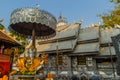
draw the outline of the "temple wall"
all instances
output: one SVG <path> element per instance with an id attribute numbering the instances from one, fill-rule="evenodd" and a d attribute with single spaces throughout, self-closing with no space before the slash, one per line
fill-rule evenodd
<path id="1" fill-rule="evenodd" d="M 113 71 L 113 67 L 111 61 L 110 61 L 111 59 L 106 57 L 107 60 L 105 60 L 104 59 L 106 58 L 101 58 L 97 57 L 97 58 L 93 56 L 83 55 L 84 56 L 77 55 L 79 56 L 70 56 L 66 54 L 62 54 L 62 65 L 61 62 L 58 66 L 58 72 L 57 69 L 57 60 L 56 60 L 57 58 L 55 54 L 52 55 L 49 55 L 49 64 L 44 66 L 45 73 L 49 73 L 47 72 L 53 73 L 59 75 L 63 75 L 70 76 L 74 75 L 81 76 L 83 74 L 87 75 L 87 76 L 95 74 L 97 75 L 97 74 L 99 75 L 100 73 L 100 75 L 105 76 L 101 74 L 103 74 L 104 73 L 106 75 L 112 75 Z M 113 61 L 114 65 L 113 63 L 114 67 L 114 70 L 116 70 L 116 68 L 115 57 Z M 105 61 L 101 61 L 103 60 L 104 60 Z"/>

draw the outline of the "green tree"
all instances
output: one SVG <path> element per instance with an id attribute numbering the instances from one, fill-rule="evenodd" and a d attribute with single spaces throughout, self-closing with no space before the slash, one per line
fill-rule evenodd
<path id="1" fill-rule="evenodd" d="M 0 30 L 6 29 L 1 23 L 0 25 Z"/>
<path id="2" fill-rule="evenodd" d="M 101 15 L 101 16 L 103 23 L 104 26 L 110 28 L 110 27 L 114 27 L 116 23 L 117 24 L 120 25 L 120 5 L 116 5 L 115 9 L 109 13 L 104 15 L 105 14 Z"/>
<path id="3" fill-rule="evenodd" d="M 25 35 L 20 34 L 9 29 L 10 35 L 10 36 L 14 37 L 17 41 L 22 42 L 20 43 L 23 45 L 19 46 L 20 53 L 23 53 L 25 49 L 27 36 Z M 15 49 L 14 47 L 13 49 Z"/>
<path id="4" fill-rule="evenodd" d="M 120 0 L 109 0 L 112 2 L 116 3 L 120 3 Z"/>

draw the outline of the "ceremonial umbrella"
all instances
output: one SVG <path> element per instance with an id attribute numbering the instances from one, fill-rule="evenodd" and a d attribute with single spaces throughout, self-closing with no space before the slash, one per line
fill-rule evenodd
<path id="1" fill-rule="evenodd" d="M 39 36 L 42 39 L 44 39 L 52 37 L 56 35 L 56 30 L 55 32 L 56 26 L 57 21 L 53 15 L 46 11 L 42 10 L 41 10 L 38 8 L 19 8 L 21 9 L 17 9 L 12 12 L 10 22 L 10 29 L 21 34 L 28 35 L 32 35 L 32 44 L 34 48 L 35 46 L 35 36 Z"/>

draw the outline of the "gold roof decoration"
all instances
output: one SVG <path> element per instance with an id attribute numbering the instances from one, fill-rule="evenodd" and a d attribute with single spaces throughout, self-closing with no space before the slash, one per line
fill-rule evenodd
<path id="1" fill-rule="evenodd" d="M 21 43 L 14 39 L 5 32 L 1 30 L 0 31 L 0 42 L 10 46 L 17 46 L 21 45 Z"/>

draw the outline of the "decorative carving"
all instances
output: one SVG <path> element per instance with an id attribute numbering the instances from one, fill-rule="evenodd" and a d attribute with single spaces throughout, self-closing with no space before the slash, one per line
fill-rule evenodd
<path id="1" fill-rule="evenodd" d="M 72 57 L 72 67 L 73 71 L 77 71 L 77 57 Z"/>
<path id="2" fill-rule="evenodd" d="M 39 10 L 38 8 L 20 8 L 22 9 L 18 9 L 14 10 L 12 14 L 11 13 L 10 28 L 12 31 L 15 31 L 19 33 L 27 35 L 31 35 L 31 31 L 34 27 L 35 28 L 36 34 L 36 36 L 40 36 L 40 37 L 45 39 L 46 38 L 52 37 L 55 36 L 55 33 L 54 33 L 56 29 L 56 25 L 57 21 L 53 15 L 48 12 L 43 10 Z M 27 28 L 26 25 L 30 27 L 29 28 L 27 32 L 26 31 L 25 29 Z"/>

